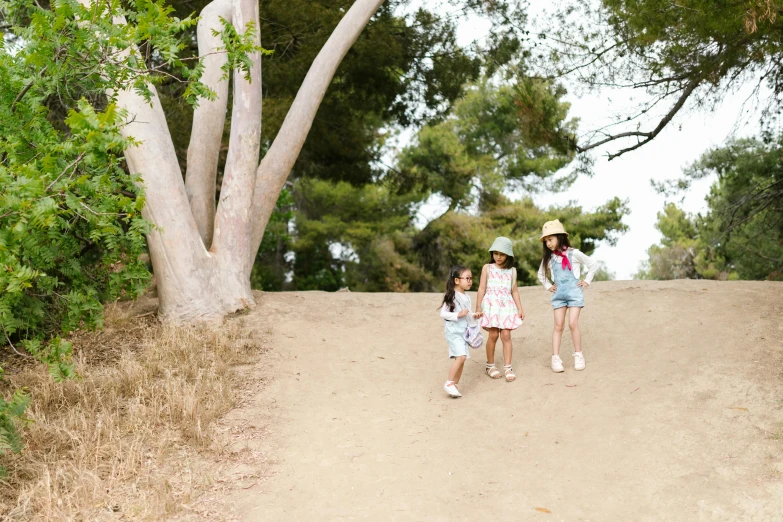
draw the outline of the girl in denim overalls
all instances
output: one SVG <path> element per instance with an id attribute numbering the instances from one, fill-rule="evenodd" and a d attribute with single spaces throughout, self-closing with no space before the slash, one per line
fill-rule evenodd
<path id="1" fill-rule="evenodd" d="M 581 310 L 584 306 L 584 288 L 588 287 L 598 268 L 597 263 L 580 251 L 570 247 L 567 233 L 558 219 L 544 224 L 541 239 L 543 246 L 543 258 L 538 274 L 538 279 L 552 294 L 552 307 L 554 311 L 554 325 L 552 341 L 553 352 L 551 366 L 553 372 L 563 372 L 564 368 L 559 353 L 566 312 L 569 308 L 569 325 L 574 346 L 574 370 L 583 370 L 586 363 L 582 352 L 581 337 L 578 322 Z M 580 278 L 583 265 L 587 272 L 581 280 Z"/>

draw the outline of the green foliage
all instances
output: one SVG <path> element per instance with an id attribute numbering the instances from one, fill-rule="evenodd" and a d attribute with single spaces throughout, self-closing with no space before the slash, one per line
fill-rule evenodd
<path id="1" fill-rule="evenodd" d="M 456 44 L 456 25 L 450 20 L 442 20 L 424 8 L 403 17 L 395 12 L 400 2 L 391 1 L 383 5 L 362 33 L 341 64 L 319 109 L 308 138 L 292 172 L 293 178 L 306 177 L 350 182 L 355 185 L 371 182 L 379 173 L 377 162 L 381 159 L 381 147 L 391 125 L 407 126 L 448 111 L 453 101 L 463 93 L 463 85 L 478 77 L 480 62 Z M 267 148 L 275 137 L 312 62 L 353 0 L 270 0 L 261 3 L 261 42 L 276 53 L 264 62 L 264 127 L 262 131 L 262 149 Z"/>
<path id="2" fill-rule="evenodd" d="M 671 194 L 688 189 L 692 180 L 712 176 L 717 178 L 707 198 L 708 210 L 704 215 L 688 216 L 671 202 L 658 217 L 658 228 L 664 236 L 660 245 L 654 245 L 648 250 L 649 260 L 637 276 L 651 279 L 696 278 L 718 279 L 783 280 L 783 140 L 766 136 L 763 140 L 747 139 L 737 140 L 724 147 L 709 151 L 697 162 L 686 170 L 684 178 L 659 186 L 660 190 Z"/>
<path id="3" fill-rule="evenodd" d="M 598 261 L 599 267 L 594 276 L 592 281 L 610 281 L 615 279 L 615 273 L 609 270 L 604 261 Z"/>
<path id="4" fill-rule="evenodd" d="M 456 16 L 438 17 L 428 5 L 416 10 L 400 10 L 406 1 L 388 0 L 370 22 L 341 64 L 328 90 L 291 176 L 295 180 L 324 179 L 335 185 L 345 181 L 362 192 L 365 186 L 387 176 L 384 146 L 398 128 L 418 125 L 431 119 L 440 119 L 451 110 L 453 102 L 465 93 L 465 85 L 479 77 L 481 63 L 479 54 L 456 43 Z M 264 46 L 275 51 L 264 63 L 264 125 L 262 131 L 262 151 L 270 146 L 313 60 L 347 9 L 353 2 L 349 0 L 269 0 L 261 3 L 261 36 Z M 320 235 L 307 222 L 321 218 L 308 216 L 313 206 L 299 207 L 307 198 L 294 190 L 294 208 L 298 211 L 290 223 L 296 239 L 304 229 L 306 241 L 282 238 L 271 251 L 262 249 L 257 258 L 254 279 L 255 287 L 267 289 L 298 288 L 338 288 L 353 283 L 351 249 L 338 247 L 342 236 L 338 229 L 326 227 L 317 228 Z M 512 11 L 507 2 L 471 2 L 461 2 L 465 13 L 489 17 L 502 43 L 492 37 L 488 41 L 492 48 L 505 46 L 507 54 L 514 44 L 511 23 L 522 24 L 524 11 Z M 188 117 L 181 117 L 183 106 L 166 102 L 167 110 L 175 112 L 183 130 L 173 132 L 179 156 L 184 163 L 189 129 Z M 357 228 L 373 227 L 374 216 L 356 218 Z M 379 257 L 389 252 L 389 243 L 379 239 L 377 245 Z M 395 240 L 396 250 L 411 240 L 407 232 Z M 373 276 L 368 273 L 358 279 L 374 289 Z M 342 205 L 341 200 L 329 197 L 329 209 Z M 195 7 L 191 2 L 181 6 L 182 14 Z M 427 194 L 409 195 L 416 200 L 423 200 Z M 277 232 L 267 230 L 267 236 L 281 238 Z"/>
<path id="5" fill-rule="evenodd" d="M 320 180 L 298 180 L 294 187 L 298 210 L 296 216 L 297 238 L 291 245 L 295 257 L 293 283 L 297 289 L 313 289 L 336 290 L 346 285 L 356 290 L 389 290 L 393 285 L 391 279 L 398 280 L 397 288 L 402 289 L 415 285 L 416 281 L 403 281 L 404 277 L 378 273 L 379 254 L 394 264 L 396 252 L 388 242 L 405 242 L 404 235 L 399 237 L 398 232 L 407 230 L 409 235 L 418 196 L 414 194 L 398 194 L 383 183 L 355 187 L 345 182 L 332 183 Z M 417 274 L 414 268 L 399 260 L 397 270 L 407 270 L 413 279 L 420 279 L 424 274 Z"/>
<path id="6" fill-rule="evenodd" d="M 557 217 L 570 225 L 575 243 L 590 253 L 598 241 L 613 243 L 626 228 L 621 219 L 629 211 L 624 203 L 616 199 L 591 213 L 573 205 L 545 210 L 537 208 L 529 197 L 513 203 L 503 194 L 511 188 L 532 192 L 564 185 L 573 177 L 558 173 L 574 157 L 568 141 L 577 124 L 567 118 L 568 105 L 561 101 L 565 91 L 544 81 L 524 80 L 500 86 L 485 82 L 470 88 L 448 116 L 439 123 L 423 126 L 414 144 L 400 152 L 397 167 L 370 185 L 301 178 L 291 186 L 296 210 L 284 228 L 295 232 L 276 247 L 290 250 L 290 255 L 274 253 L 285 262 L 278 274 L 288 273 L 290 281 L 276 277 L 281 288 L 335 290 L 345 286 L 357 291 L 440 291 L 441 279 L 454 262 L 478 269 L 488 260 L 487 248 L 496 235 L 509 235 L 520 248 L 519 275 L 521 284 L 534 284 L 542 253 L 538 233 L 543 222 Z M 423 202 L 434 194 L 450 202 L 450 210 L 420 231 L 413 221 Z M 267 231 L 271 243 L 277 233 Z M 262 253 L 260 260 L 272 258 Z"/>
<path id="7" fill-rule="evenodd" d="M 250 76 L 253 65 L 251 55 L 256 52 L 260 52 L 265 55 L 270 55 L 274 51 L 268 51 L 259 46 L 254 43 L 257 37 L 257 30 L 255 22 L 252 21 L 246 24 L 244 33 L 241 33 L 236 29 L 232 23 L 221 17 L 220 19 L 222 27 L 222 31 L 212 30 L 213 36 L 220 36 L 225 45 L 218 48 L 218 52 L 222 51 L 226 51 L 227 61 L 221 68 L 223 72 L 221 79 L 229 79 L 232 71 L 236 70 L 243 71 L 245 80 L 250 81 Z"/>
<path id="8" fill-rule="evenodd" d="M 661 189 L 666 191 L 687 190 L 691 180 L 709 175 L 718 177 L 708 199 L 709 211 L 703 216 L 687 216 L 674 206 L 668 206 L 658 218 L 664 241 L 651 247 L 638 277 L 662 279 L 687 277 L 759 279 L 779 279 L 781 270 L 780 229 L 781 212 L 780 159 L 779 119 L 783 89 L 783 41 L 780 36 L 783 25 L 783 4 L 780 0 L 716 1 L 706 0 L 603 0 L 597 4 L 589 0 L 574 0 L 560 10 L 550 47 L 548 67 L 554 76 L 573 75 L 592 88 L 618 87 L 640 89 L 646 94 L 633 111 L 615 115 L 613 124 L 601 130 L 593 143 L 580 144 L 586 149 L 616 140 L 633 139 L 628 146 L 610 154 L 612 158 L 649 142 L 687 106 L 714 110 L 724 101 L 725 95 L 752 81 L 757 84 L 752 105 L 761 112 L 761 124 L 766 133 L 757 140 L 739 140 L 723 148 L 709 152 L 680 179 Z"/>
<path id="9" fill-rule="evenodd" d="M 381 148 L 395 126 L 409 126 L 448 112 L 452 102 L 462 94 L 464 84 L 479 77 L 481 59 L 456 44 L 456 25 L 453 17 L 439 18 L 425 8 L 403 12 L 398 8 L 408 0 L 387 0 L 360 35 L 357 41 L 342 61 L 319 109 L 311 130 L 292 172 L 292 178 L 307 177 L 349 182 L 357 185 L 370 182 L 380 173 Z M 259 4 L 261 23 L 259 29 L 262 45 L 274 53 L 263 59 L 264 109 L 262 135 L 262 154 L 272 143 L 313 61 L 353 1 L 349 0 L 265 0 Z M 181 102 L 182 84 L 170 81 L 159 89 L 164 108 L 170 116 L 172 135 L 180 161 L 184 166 L 192 119 L 190 108 Z M 173 0 L 171 4 L 181 16 L 204 7 L 208 0 Z M 197 55 L 195 39 L 186 53 Z"/>
<path id="10" fill-rule="evenodd" d="M 486 80 L 478 84 L 456 103 L 453 114 L 440 123 L 425 126 L 418 134 L 416 143 L 404 150 L 399 160 L 399 174 L 393 177 L 403 190 L 440 193 L 449 200 L 449 210 L 469 207 L 477 196 L 482 208 L 490 208 L 505 190 L 514 189 L 533 192 L 545 189 L 556 190 L 573 182 L 573 175 L 555 176 L 558 171 L 570 163 L 574 155 L 572 144 L 577 121 L 567 119 L 569 104 L 562 101 L 565 91 L 562 87 L 534 79 L 523 78 L 509 85 L 496 86 Z"/>
<path id="11" fill-rule="evenodd" d="M 674 8 L 668 0 L 602 0 L 606 19 L 614 34 L 624 39 L 621 49 L 642 68 L 655 74 L 654 78 L 691 76 L 700 77 L 707 83 L 715 87 L 741 78 L 741 73 L 756 70 L 766 70 L 773 74 L 768 79 L 777 90 L 783 87 L 781 72 L 775 61 L 783 49 L 779 35 L 783 22 L 778 15 L 783 7 L 779 0 L 760 0 L 717 2 L 710 0 L 684 0 Z"/>
<path id="12" fill-rule="evenodd" d="M 21 418 L 29 403 L 29 395 L 21 391 L 16 391 L 10 401 L 7 401 L 0 395 L 0 456 L 7 451 L 17 452 L 21 451 L 23 444 L 21 437 L 16 427 L 16 421 Z M 0 478 L 5 474 L 5 469 L 0 465 Z M 2 376 L 2 369 L 0 369 L 0 379 Z"/>
<path id="13" fill-rule="evenodd" d="M 656 227 L 663 236 L 660 245 L 653 245 L 648 250 L 648 260 L 643 265 L 635 277 L 641 279 L 690 279 L 699 277 L 695 264 L 695 260 L 699 247 L 697 236 L 696 226 L 693 220 L 673 203 L 668 203 L 663 212 L 659 212 Z"/>
<path id="14" fill-rule="evenodd" d="M 288 263 L 286 259 L 292 238 L 290 231 L 291 221 L 294 215 L 294 205 L 292 192 L 289 187 L 284 187 L 279 197 L 275 208 L 267 225 L 251 276 L 251 287 L 267 291 L 281 290 L 286 282 Z"/>
<path id="15" fill-rule="evenodd" d="M 285 265 L 293 278 L 281 287 L 292 289 L 316 289 L 334 291 L 346 286 L 355 291 L 440 291 L 443 276 L 453 264 L 462 264 L 477 270 L 490 259 L 486 249 L 497 235 L 512 237 L 516 251 L 519 282 L 524 285 L 537 285 L 536 274 L 543 255 L 539 237 L 541 224 L 557 217 L 567 224 L 574 244 L 590 255 L 600 240 L 612 245 L 627 228 L 621 220 L 629 211 L 625 203 L 615 198 L 591 213 L 573 204 L 544 210 L 536 207 L 530 198 L 513 203 L 503 198 L 501 204 L 492 209 L 474 214 L 464 211 L 449 211 L 420 230 L 413 225 L 413 218 L 418 202 L 409 195 L 397 195 L 385 185 L 354 187 L 349 184 L 299 180 L 294 187 L 295 197 L 303 200 L 300 204 L 304 210 L 295 214 L 289 225 L 297 229 L 289 244 L 294 259 Z M 604 279 L 612 278 L 607 272 Z"/>
<path id="16" fill-rule="evenodd" d="M 546 209 L 537 208 L 530 197 L 521 201 L 504 203 L 477 216 L 459 212 L 450 212 L 427 226 L 416 239 L 417 252 L 422 264 L 427 271 L 438 277 L 447 273 L 450 265 L 459 264 L 477 270 L 489 261 L 488 249 L 494 237 L 503 235 L 513 240 L 519 284 L 524 285 L 537 285 L 537 274 L 543 255 L 540 234 L 542 223 L 560 218 L 569 232 L 572 245 L 590 255 L 600 240 L 614 245 L 621 234 L 627 230 L 621 219 L 630 211 L 625 203 L 616 198 L 592 212 L 585 212 L 581 207 L 572 204 Z"/>

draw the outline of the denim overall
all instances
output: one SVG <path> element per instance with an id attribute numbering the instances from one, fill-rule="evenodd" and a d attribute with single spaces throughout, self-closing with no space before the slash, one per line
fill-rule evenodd
<path id="1" fill-rule="evenodd" d="M 468 325 L 467 320 L 467 315 L 455 321 L 444 321 L 444 333 L 448 344 L 449 354 L 449 358 L 455 358 L 461 356 L 470 357 L 468 344 L 463 337 Z M 465 308 L 459 299 L 455 299 L 455 312 L 459 312 Z"/>
<path id="2" fill-rule="evenodd" d="M 584 307 L 584 296 L 583 289 L 577 286 L 578 280 L 574 275 L 572 271 L 562 267 L 562 261 L 560 257 L 553 255 L 551 261 L 552 276 L 554 283 L 557 287 L 556 291 L 552 294 L 552 308 L 556 309 L 564 307 Z M 572 258 L 571 254 L 572 250 L 569 249 L 566 253 L 570 264 Z"/>

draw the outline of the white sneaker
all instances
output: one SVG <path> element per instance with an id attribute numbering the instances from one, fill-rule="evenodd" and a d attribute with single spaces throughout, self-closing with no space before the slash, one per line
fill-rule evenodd
<path id="1" fill-rule="evenodd" d="M 573 353 L 574 361 L 574 370 L 579 371 L 585 369 L 586 364 L 584 356 L 582 351 Z"/>
<path id="2" fill-rule="evenodd" d="M 564 368 L 563 363 L 561 359 L 558 355 L 554 355 L 552 356 L 551 367 L 553 372 L 555 372 L 559 373 L 564 371 Z"/>
<path id="3" fill-rule="evenodd" d="M 453 381 L 447 381 L 444 385 L 444 390 L 453 398 L 458 398 L 462 396 L 461 394 L 455 385 Z"/>

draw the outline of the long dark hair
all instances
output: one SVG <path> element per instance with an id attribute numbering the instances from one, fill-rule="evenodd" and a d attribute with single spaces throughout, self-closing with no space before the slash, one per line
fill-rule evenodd
<path id="1" fill-rule="evenodd" d="M 549 249 L 544 241 L 542 241 L 543 249 L 543 264 L 547 277 L 551 279 L 550 263 L 552 255 L 552 251 Z M 567 234 L 554 234 L 558 241 L 558 244 L 556 250 L 562 251 L 570 248 L 570 244 Z"/>
<path id="2" fill-rule="evenodd" d="M 449 276 L 446 282 L 446 291 L 441 304 L 439 307 L 440 309 L 444 304 L 448 305 L 449 311 L 453 312 L 455 307 L 455 286 L 454 279 L 461 277 L 461 274 L 469 269 L 463 266 L 455 265 L 450 269 Z"/>
<path id="3" fill-rule="evenodd" d="M 507 255 L 506 259 L 502 265 L 497 265 L 502 269 L 509 269 L 514 267 L 515 261 L 514 256 Z M 496 264 L 494 257 L 494 251 L 490 251 L 490 259 L 489 264 Z"/>

